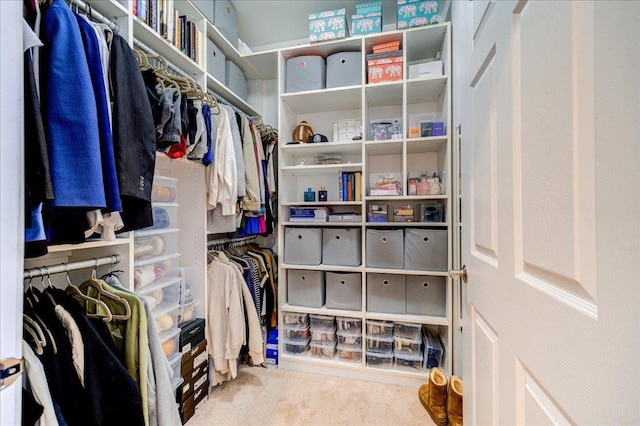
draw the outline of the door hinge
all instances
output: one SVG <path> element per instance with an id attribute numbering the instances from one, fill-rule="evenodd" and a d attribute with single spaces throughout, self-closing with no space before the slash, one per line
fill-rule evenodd
<path id="1" fill-rule="evenodd" d="M 5 358 L 0 360 L 0 390 L 2 390 L 14 383 L 23 372 L 24 370 L 24 360 L 15 358 Z"/>

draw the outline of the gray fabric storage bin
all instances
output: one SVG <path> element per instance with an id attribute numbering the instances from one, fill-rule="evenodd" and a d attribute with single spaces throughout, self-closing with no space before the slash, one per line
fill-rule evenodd
<path id="1" fill-rule="evenodd" d="M 325 300 L 325 280 L 323 271 L 301 270 L 288 270 L 287 275 L 287 303 L 292 305 L 317 308 L 321 308 L 324 304 Z"/>
<path id="2" fill-rule="evenodd" d="M 447 230 L 441 229 L 405 229 L 405 268 L 409 270 L 415 270 L 438 271 L 446 272 L 448 269 L 448 237 Z"/>
<path id="3" fill-rule="evenodd" d="M 322 260 L 324 265 L 353 266 L 357 266 L 361 265 L 361 228 L 323 228 L 323 237 Z"/>
<path id="4" fill-rule="evenodd" d="M 367 288 L 367 311 L 383 313 L 395 313 L 404 314 L 406 309 L 405 275 L 400 275 L 384 274 L 368 273 L 366 286 Z"/>
<path id="5" fill-rule="evenodd" d="M 363 80 L 362 59 L 362 52 L 338 52 L 327 57 L 326 62 L 326 88 L 356 85 L 361 85 Z"/>
<path id="6" fill-rule="evenodd" d="M 194 5 L 205 17 L 210 23 L 214 23 L 214 0 L 191 0 Z"/>
<path id="7" fill-rule="evenodd" d="M 247 100 L 247 84 L 246 77 L 240 68 L 236 64 L 231 61 L 227 60 L 225 63 L 225 86 L 243 100 Z"/>
<path id="8" fill-rule="evenodd" d="M 212 23 L 225 37 L 235 48 L 238 48 L 238 17 L 235 9 L 229 0 L 214 0 L 214 19 Z"/>
<path id="9" fill-rule="evenodd" d="M 406 276 L 406 313 L 409 314 L 431 316 L 446 316 L 446 277 L 432 276 Z"/>
<path id="10" fill-rule="evenodd" d="M 313 55 L 308 56 L 301 56 L 288 59 L 286 63 L 286 92 L 292 92 L 321 89 L 325 88 L 326 68 L 326 63 L 324 57 Z"/>
<path id="11" fill-rule="evenodd" d="M 325 275 L 326 289 L 326 308 L 331 309 L 361 310 L 362 306 L 362 296 L 361 273 L 333 272 L 326 271 Z"/>
<path id="12" fill-rule="evenodd" d="M 210 74 L 220 82 L 226 84 L 226 58 L 224 54 L 213 41 L 207 38 L 207 72 Z"/>
<path id="13" fill-rule="evenodd" d="M 322 228 L 285 228 L 284 263 L 293 265 L 297 264 L 304 265 L 319 265 L 322 261 Z"/>
<path id="14" fill-rule="evenodd" d="M 404 269 L 404 234 L 402 229 L 391 229 L 387 230 L 373 229 L 367 229 L 366 242 L 366 261 L 367 267 L 395 269 Z"/>

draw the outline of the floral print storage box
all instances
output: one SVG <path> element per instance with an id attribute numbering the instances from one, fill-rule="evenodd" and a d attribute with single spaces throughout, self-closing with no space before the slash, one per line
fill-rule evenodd
<path id="1" fill-rule="evenodd" d="M 348 30 L 346 18 L 346 8 L 327 11 L 309 14 L 308 23 L 309 21 L 309 41 L 313 43 L 314 42 L 341 39 L 348 36 Z"/>

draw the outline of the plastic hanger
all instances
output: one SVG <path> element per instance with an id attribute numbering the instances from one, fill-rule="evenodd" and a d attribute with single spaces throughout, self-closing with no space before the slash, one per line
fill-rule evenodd
<path id="1" fill-rule="evenodd" d="M 109 322 L 113 320 L 113 315 L 107 304 L 102 301 L 87 295 L 81 292 L 80 289 L 71 283 L 69 273 L 69 266 L 66 264 L 66 272 L 67 284 L 66 293 L 71 296 L 77 299 L 83 300 L 85 303 L 86 316 L 90 318 L 102 318 L 104 322 Z M 93 303 L 102 309 L 96 309 L 95 313 L 90 313 L 89 303 Z M 102 311 L 104 313 L 98 313 Z"/>
<path id="2" fill-rule="evenodd" d="M 34 352 L 38 355 L 43 355 L 44 351 L 40 341 L 38 335 L 35 330 L 32 329 L 28 324 L 24 323 L 23 324 L 23 330 L 27 332 L 32 338 L 32 342 L 34 346 L 35 344 Z"/>
<path id="3" fill-rule="evenodd" d="M 125 313 L 124 315 L 112 313 L 112 320 L 128 320 L 131 315 L 131 308 L 127 300 L 107 290 L 102 286 L 103 282 L 98 280 L 96 275 L 97 269 L 97 259 L 90 279 L 85 281 L 79 286 L 80 292 L 91 287 L 98 291 L 98 300 L 101 300 L 103 297 L 121 304 L 125 309 Z"/>

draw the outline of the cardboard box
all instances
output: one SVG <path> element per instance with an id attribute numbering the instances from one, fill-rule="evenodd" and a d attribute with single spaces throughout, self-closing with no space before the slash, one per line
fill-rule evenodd
<path id="1" fill-rule="evenodd" d="M 356 5 L 356 14 L 364 15 L 370 13 L 378 13 L 382 14 L 382 2 L 369 2 L 367 3 L 360 3 Z"/>
<path id="2" fill-rule="evenodd" d="M 348 36 L 348 29 L 346 19 L 346 8 L 327 11 L 309 14 L 308 18 L 309 28 L 309 42 L 315 42 L 339 39 L 344 38 Z"/>
<path id="3" fill-rule="evenodd" d="M 397 0 L 397 29 L 402 29 L 422 26 L 440 23 L 439 6 L 439 0 Z"/>
<path id="4" fill-rule="evenodd" d="M 351 25 L 351 36 L 372 34 L 373 33 L 380 33 L 382 30 L 382 12 L 372 12 L 365 14 L 355 14 L 351 16 L 352 20 Z"/>
<path id="5" fill-rule="evenodd" d="M 399 53 L 393 56 L 376 58 L 374 55 L 368 55 L 368 83 L 371 84 L 386 82 L 402 81 L 403 75 L 403 60 L 402 51 L 396 51 Z M 371 59 L 370 56 L 374 56 Z"/>
<path id="6" fill-rule="evenodd" d="M 394 52 L 400 50 L 400 41 L 395 41 L 391 42 L 385 43 L 374 45 L 372 49 L 374 54 L 379 53 Z"/>
<path id="7" fill-rule="evenodd" d="M 426 62 L 417 64 L 413 64 L 409 65 L 408 74 L 408 78 L 419 78 L 441 76 L 443 75 L 443 64 L 441 60 Z"/>

